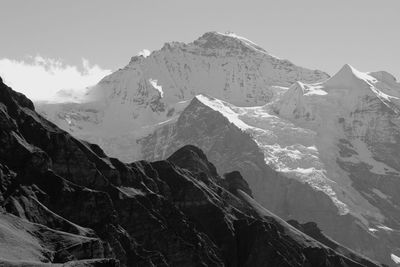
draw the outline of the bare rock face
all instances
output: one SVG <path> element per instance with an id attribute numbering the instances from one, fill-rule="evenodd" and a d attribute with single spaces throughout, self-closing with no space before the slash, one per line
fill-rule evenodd
<path id="1" fill-rule="evenodd" d="M 106 156 L 100 148 L 74 138 L 37 114 L 29 100 L 1 83 L 0 88 L 0 234 L 0 264 L 10 266 L 44 266 L 48 263 L 70 266 L 363 266 L 359 260 L 350 258 L 333 249 L 327 247 L 293 228 L 274 215 L 260 209 L 257 203 L 246 193 L 251 193 L 238 173 L 229 173 L 222 179 L 200 149 L 192 146 L 183 148 L 166 160 L 154 162 L 143 161 L 127 164 Z M 371 266 L 379 265 L 371 262 Z"/>

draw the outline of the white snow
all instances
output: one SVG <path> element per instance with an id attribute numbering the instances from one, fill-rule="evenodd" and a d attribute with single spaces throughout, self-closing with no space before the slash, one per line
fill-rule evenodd
<path id="1" fill-rule="evenodd" d="M 196 98 L 204 104 L 215 110 L 219 112 L 227 118 L 230 122 L 234 124 L 241 129 L 244 130 L 251 128 L 251 127 L 238 118 L 238 114 L 232 110 L 229 104 L 223 101 L 203 95 L 197 95 Z"/>
<path id="2" fill-rule="evenodd" d="M 391 255 L 391 259 L 397 264 L 400 264 L 400 257 L 392 253 Z"/>
<path id="3" fill-rule="evenodd" d="M 222 33 L 218 32 L 218 34 L 231 37 L 237 39 L 241 41 L 247 46 L 259 52 L 263 53 L 268 54 L 266 51 L 253 42 L 246 38 L 238 35 L 232 32 Z"/>
<path id="4" fill-rule="evenodd" d="M 344 89 L 353 88 L 361 90 L 365 87 L 367 87 L 369 82 L 373 83 L 376 82 L 376 79 L 366 73 L 361 72 L 357 70 L 348 64 L 345 64 L 336 74 L 326 81 L 325 87 L 329 88 L 340 89 Z"/>
<path id="5" fill-rule="evenodd" d="M 148 57 L 151 53 L 151 51 L 147 49 L 145 49 L 141 50 L 138 54 L 139 56 L 143 56 L 144 58 Z"/>
<path id="6" fill-rule="evenodd" d="M 382 225 L 378 225 L 377 227 L 383 230 L 390 232 L 394 231 L 393 230 L 392 228 Z"/>
<path id="7" fill-rule="evenodd" d="M 156 84 L 159 82 L 155 79 L 149 79 L 149 81 L 154 88 L 159 91 L 161 99 L 163 97 L 164 93 L 162 87 L 163 86 Z"/>
<path id="8" fill-rule="evenodd" d="M 391 228 L 387 226 L 383 225 L 379 225 L 375 226 L 377 227 L 375 228 L 369 228 L 369 231 L 373 232 L 377 232 L 380 230 L 377 230 L 379 229 L 387 232 L 391 232 L 395 231 Z M 376 228 L 379 228 L 377 229 Z"/>
<path id="9" fill-rule="evenodd" d="M 343 158 L 341 159 L 348 162 L 357 163 L 363 162 L 373 167 L 369 170 L 373 173 L 377 174 L 384 175 L 389 172 L 393 174 L 396 173 L 400 175 L 400 172 L 390 167 L 384 163 L 378 161 L 374 159 L 372 154 L 365 143 L 361 140 L 360 139 L 356 139 L 352 141 L 352 144 L 358 153 L 357 155 L 352 155 L 351 157 Z"/>

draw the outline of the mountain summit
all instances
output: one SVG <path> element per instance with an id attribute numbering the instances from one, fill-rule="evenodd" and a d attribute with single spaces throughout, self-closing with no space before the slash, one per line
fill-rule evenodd
<path id="1" fill-rule="evenodd" d="M 193 45 L 200 47 L 206 50 L 218 50 L 223 51 L 227 53 L 232 53 L 236 52 L 239 55 L 243 56 L 243 53 L 248 53 L 252 52 L 256 53 L 259 52 L 268 54 L 267 51 L 262 48 L 251 41 L 243 37 L 239 36 L 232 32 L 223 33 L 215 32 L 208 32 L 193 42 Z"/>
<path id="2" fill-rule="evenodd" d="M 347 87 L 353 87 L 357 88 L 362 87 L 361 83 L 363 82 L 366 77 L 366 75 L 365 75 L 354 68 L 350 65 L 349 64 L 345 64 L 342 68 L 325 83 L 326 87 L 338 88 Z"/>

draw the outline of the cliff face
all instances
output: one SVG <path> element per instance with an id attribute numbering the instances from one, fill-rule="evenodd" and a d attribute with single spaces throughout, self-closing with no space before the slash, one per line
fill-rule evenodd
<path id="1" fill-rule="evenodd" d="M 238 173 L 231 173 L 222 179 L 200 149 L 192 146 L 182 148 L 166 160 L 151 162 L 141 161 L 125 165 L 116 159 L 107 157 L 99 147 L 76 139 L 43 118 L 35 112 L 32 102 L 0 82 L 0 234 L 0 264 L 15 266 L 46 266 L 46 262 L 68 266 L 363 266 L 360 262 L 325 246 L 288 225 L 272 214 L 261 212 L 257 204 L 251 197 L 247 184 Z M 372 267 L 376 264 L 365 259 Z"/>

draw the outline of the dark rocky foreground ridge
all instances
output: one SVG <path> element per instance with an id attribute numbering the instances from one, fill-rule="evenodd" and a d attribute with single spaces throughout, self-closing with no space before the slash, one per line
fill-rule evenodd
<path id="1" fill-rule="evenodd" d="M 200 149 L 192 146 L 183 147 L 166 160 L 154 162 L 139 162 L 124 164 L 116 159 L 107 157 L 99 147 L 76 139 L 36 113 L 30 100 L 5 85 L 0 78 L 0 266 L 46 266 L 52 263 L 67 266 L 378 266 L 372 262 L 355 254 L 326 238 L 320 238 L 324 245 L 307 236 L 263 208 L 252 199 L 249 187 L 238 172 L 227 173 L 222 179 Z M 298 229 L 315 234 L 315 227 L 308 227 L 292 222 Z"/>

